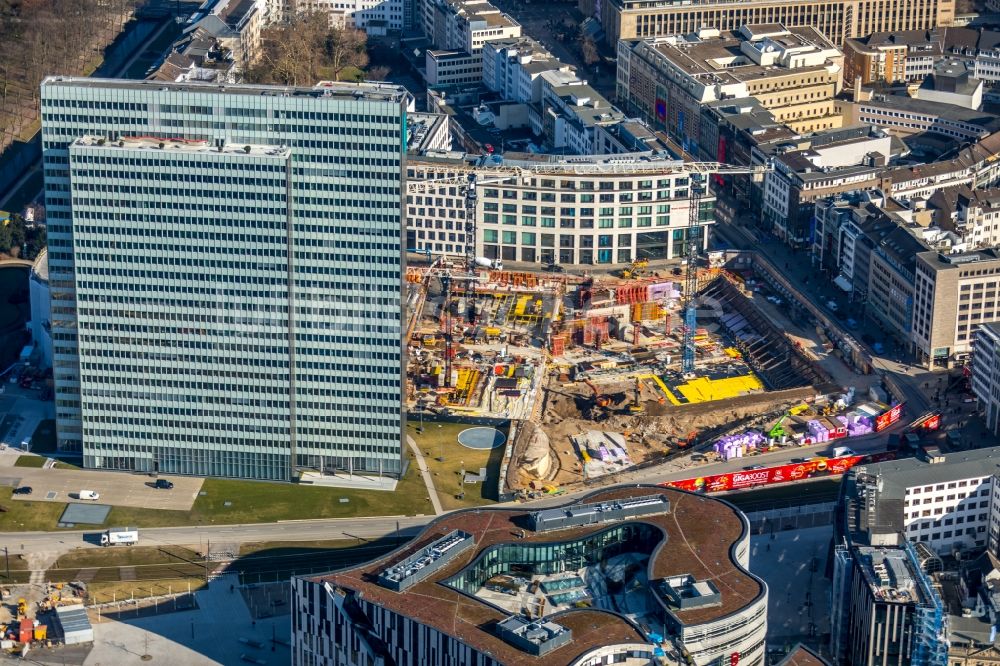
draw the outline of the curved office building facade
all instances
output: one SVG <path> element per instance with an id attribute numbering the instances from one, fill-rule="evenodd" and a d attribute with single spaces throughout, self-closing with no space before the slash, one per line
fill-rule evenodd
<path id="1" fill-rule="evenodd" d="M 348 570 L 293 581 L 293 665 L 302 666 L 389 664 L 487 666 L 596 666 L 600 664 L 647 665 L 662 657 L 666 662 L 710 666 L 729 662 L 735 652 L 741 665 L 762 666 L 765 662 L 767 585 L 747 570 L 748 521 L 735 507 L 716 499 L 654 485 L 609 488 L 564 506 L 532 512 L 507 509 L 469 509 L 437 518 L 411 543 L 379 560 Z"/>

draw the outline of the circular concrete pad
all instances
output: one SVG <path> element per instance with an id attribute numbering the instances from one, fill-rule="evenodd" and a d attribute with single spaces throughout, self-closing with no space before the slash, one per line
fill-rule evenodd
<path id="1" fill-rule="evenodd" d="M 483 427 L 475 427 L 461 431 L 458 436 L 458 442 L 464 446 L 471 449 L 488 450 L 502 446 L 506 440 L 506 436 L 501 432 L 493 428 Z"/>

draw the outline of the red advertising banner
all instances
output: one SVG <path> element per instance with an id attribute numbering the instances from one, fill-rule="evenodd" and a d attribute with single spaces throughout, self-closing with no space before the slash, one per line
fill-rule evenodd
<path id="1" fill-rule="evenodd" d="M 782 465 L 755 470 L 747 470 L 667 482 L 660 485 L 696 492 L 719 492 L 746 489 L 778 483 L 783 483 L 821 476 L 841 475 L 851 468 L 863 462 L 876 462 L 893 458 L 892 454 L 883 453 L 870 456 L 846 456 L 834 458 L 817 458 L 808 462 Z"/>
<path id="2" fill-rule="evenodd" d="M 874 430 L 877 432 L 881 431 L 900 420 L 905 405 L 901 402 L 882 414 L 876 417 Z"/>

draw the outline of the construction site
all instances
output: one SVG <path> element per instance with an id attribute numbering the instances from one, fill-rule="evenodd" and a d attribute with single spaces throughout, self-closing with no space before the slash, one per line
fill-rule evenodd
<path id="1" fill-rule="evenodd" d="M 641 260 L 616 275 L 590 276 L 524 273 L 488 269 L 468 273 L 442 259 L 408 272 L 409 411 L 447 419 L 511 421 L 518 424 L 506 478 L 508 490 L 554 489 L 647 463 L 778 415 L 826 390 L 836 392 L 838 388 L 754 303 L 766 293 L 754 290 L 753 277 L 718 266 L 691 269 L 694 299 L 685 298 L 686 285 L 677 279 L 678 269 L 653 271 Z"/>
<path id="2" fill-rule="evenodd" d="M 465 256 L 427 256 L 407 268 L 408 409 L 411 417 L 513 425 L 502 475 L 507 493 L 557 492 L 561 488 L 657 461 L 746 428 L 762 426 L 796 406 L 844 391 L 792 335 L 788 335 L 769 308 L 782 302 L 755 273 L 752 258 L 745 253 L 705 252 L 706 221 L 699 201 L 708 193 L 709 179 L 724 174 L 747 174 L 757 179 L 769 168 L 675 161 L 648 165 L 630 163 L 629 169 L 685 176 L 690 181 L 682 252 L 654 265 L 642 255 L 611 273 L 566 274 L 557 264 L 536 272 L 505 270 L 501 259 L 478 256 L 475 243 L 465 245 Z M 608 169 L 608 165 L 570 162 L 520 168 L 496 166 L 496 172 L 441 170 L 440 179 L 409 184 L 410 194 L 436 192 L 449 187 L 462 197 L 465 238 L 479 239 L 477 179 L 487 184 L 537 175 L 579 174 Z"/>
<path id="3" fill-rule="evenodd" d="M 15 655 L 25 659 L 30 651 L 60 645 L 93 642 L 93 634 L 84 606 L 86 598 L 86 587 L 84 583 L 76 582 L 0 587 L 0 654 Z"/>

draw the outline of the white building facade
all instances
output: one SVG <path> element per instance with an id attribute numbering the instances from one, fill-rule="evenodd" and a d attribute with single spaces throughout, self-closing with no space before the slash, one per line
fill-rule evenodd
<path id="1" fill-rule="evenodd" d="M 584 156 L 560 169 L 556 163 L 505 160 L 503 166 L 523 169 L 524 177 L 508 177 L 501 169 L 477 168 L 460 157 L 424 161 L 412 157 L 407 163 L 408 180 L 459 179 L 474 169 L 480 181 L 477 209 L 479 237 L 476 241 L 476 255 L 510 262 L 553 263 L 568 265 L 603 265 L 628 263 L 637 259 L 671 259 L 686 256 L 689 218 L 688 177 L 676 173 L 678 161 L 618 156 Z M 455 184 L 407 196 L 407 247 L 434 254 L 463 255 L 466 241 L 464 191 Z M 706 249 L 714 221 L 714 196 L 701 197 L 697 234 L 699 248 Z M 503 177 L 503 182 L 489 182 Z"/>

